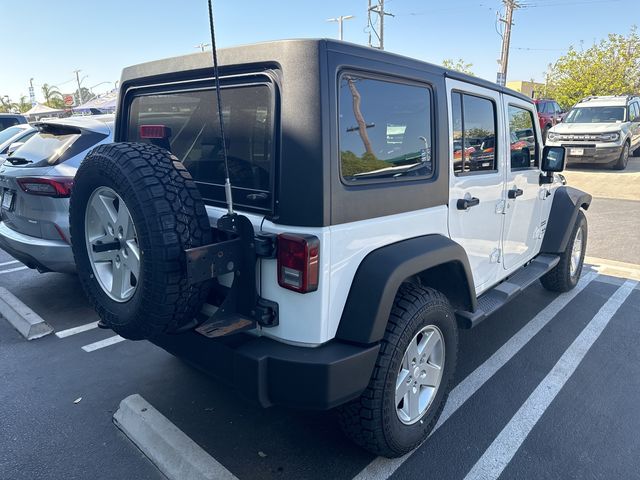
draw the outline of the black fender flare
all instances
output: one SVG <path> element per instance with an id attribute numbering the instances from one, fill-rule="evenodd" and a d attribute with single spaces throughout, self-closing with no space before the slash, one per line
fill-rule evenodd
<path id="1" fill-rule="evenodd" d="M 475 289 L 467 255 L 462 246 L 441 234 L 433 234 L 405 240 L 379 248 L 368 254 L 359 265 L 353 280 L 341 318 L 336 337 L 341 340 L 363 344 L 369 344 L 380 341 L 383 337 L 395 297 L 401 284 L 408 279 L 434 269 L 441 268 L 438 275 L 431 277 L 430 285 L 437 289 L 442 285 L 445 294 L 456 296 L 453 302 L 470 311 L 474 311 L 476 307 Z M 447 284 L 456 288 L 446 288 Z"/>
<path id="2" fill-rule="evenodd" d="M 556 189 L 547 223 L 546 229 L 541 248 L 542 253 L 563 253 L 567 247 L 572 230 L 577 218 L 580 208 L 587 210 L 591 203 L 592 199 L 591 195 L 578 189 L 568 186 L 561 186 Z"/>

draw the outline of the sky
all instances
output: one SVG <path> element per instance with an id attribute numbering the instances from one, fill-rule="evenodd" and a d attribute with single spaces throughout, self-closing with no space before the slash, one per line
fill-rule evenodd
<path id="1" fill-rule="evenodd" d="M 210 43 L 206 0 L 4 0 L 0 0 L 0 96 L 8 95 L 14 102 L 28 93 L 29 79 L 33 78 L 37 99 L 42 100 L 41 84 L 56 85 L 64 94 L 76 88 L 74 70 L 79 69 L 82 86 L 91 87 L 96 94 L 112 89 L 124 66 L 197 51 L 195 46 L 201 42 Z M 496 15 L 502 8 L 501 0 L 386 0 L 385 9 L 394 15 L 385 20 L 385 50 L 439 64 L 445 59 L 464 59 L 476 75 L 495 81 L 502 38 L 496 33 Z M 519 0 L 528 6 L 515 12 L 507 80 L 542 80 L 548 64 L 552 63 L 570 47 L 585 48 L 612 33 L 628 34 L 633 24 L 640 24 L 640 0 Z M 325 20 L 341 15 L 355 15 L 344 23 L 344 41 L 367 45 L 367 0 L 213 0 L 218 48 L 235 45 L 285 38 L 338 38 L 338 25 Z"/>

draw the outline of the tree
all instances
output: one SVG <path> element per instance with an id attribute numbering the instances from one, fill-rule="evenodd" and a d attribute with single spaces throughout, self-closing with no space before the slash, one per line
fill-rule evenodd
<path id="1" fill-rule="evenodd" d="M 76 90 L 73 95 L 75 99 L 76 105 L 80 105 L 81 103 L 85 103 L 97 97 L 86 87 L 81 87 L 82 98 L 80 99 L 79 93 L 77 89 Z"/>
<path id="2" fill-rule="evenodd" d="M 469 75 L 474 76 L 474 74 L 470 68 L 474 65 L 471 63 L 467 63 L 461 58 L 456 60 L 450 59 L 444 59 L 442 63 L 443 67 L 448 69 L 453 70 Z"/>
<path id="3" fill-rule="evenodd" d="M 5 113 L 12 113 L 16 109 L 17 105 L 13 102 L 11 100 L 8 96 L 4 96 L 0 95 L 0 112 Z"/>
<path id="4" fill-rule="evenodd" d="M 23 113 L 27 111 L 32 107 L 31 103 L 26 99 L 28 98 L 24 95 L 20 97 L 20 101 L 17 105 L 17 107 L 20 113 Z"/>
<path id="5" fill-rule="evenodd" d="M 42 91 L 45 101 L 45 105 L 46 105 L 52 108 L 60 108 L 56 106 L 58 103 L 62 103 L 62 95 L 57 86 L 46 84 L 42 84 Z"/>
<path id="6" fill-rule="evenodd" d="M 627 36 L 619 34 L 610 34 L 604 39 L 585 50 L 577 50 L 572 47 L 550 67 L 547 73 L 547 83 L 543 93 L 546 97 L 554 98 L 563 108 L 569 108 L 586 96 L 595 95 L 614 95 L 637 94 L 640 89 L 640 38 L 634 25 Z"/>

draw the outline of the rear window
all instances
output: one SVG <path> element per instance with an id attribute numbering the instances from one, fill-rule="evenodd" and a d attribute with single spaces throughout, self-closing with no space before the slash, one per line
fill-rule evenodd
<path id="1" fill-rule="evenodd" d="M 83 131 L 75 127 L 48 124 L 38 126 L 38 131 L 7 158 L 5 165 L 25 167 L 39 167 L 57 165 L 88 149 L 104 139 L 107 135 L 87 131 Z"/>
<path id="2" fill-rule="evenodd" d="M 161 92 L 133 97 L 130 108 L 127 140 L 153 143 L 169 150 L 182 161 L 197 183 L 203 197 L 211 203 L 223 203 L 225 175 L 223 149 L 217 112 L 217 101 L 214 88 L 198 90 Z M 274 128 L 274 99 L 272 88 L 266 84 L 244 85 L 223 87 L 221 92 L 226 143 L 234 203 L 247 209 L 260 211 L 271 210 L 273 198 Z M 147 139 L 139 137 L 141 125 L 164 125 L 167 139 Z"/>

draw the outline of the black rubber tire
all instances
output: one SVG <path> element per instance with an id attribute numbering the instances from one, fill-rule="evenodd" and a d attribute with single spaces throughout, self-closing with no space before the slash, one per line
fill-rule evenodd
<path id="1" fill-rule="evenodd" d="M 145 339 L 177 329 L 193 319 L 201 309 L 208 292 L 209 284 L 205 282 L 189 286 L 187 283 L 185 249 L 204 245 L 212 241 L 212 232 L 201 196 L 190 174 L 178 159 L 167 151 L 153 145 L 138 143 L 113 143 L 99 146 L 90 152 L 82 163 L 76 175 L 70 203 L 70 227 L 73 252 L 79 277 L 84 290 L 104 324 L 123 337 L 134 340 Z M 94 276 L 85 241 L 85 213 L 90 195 L 100 186 L 110 187 L 123 199 L 129 210 L 136 228 L 138 244 L 141 252 L 141 269 L 135 293 L 128 301 L 121 303 L 112 300 L 104 291 Z"/>
<path id="2" fill-rule="evenodd" d="M 447 399 L 456 364 L 458 345 L 458 333 L 454 312 L 447 298 L 441 293 L 431 288 L 405 283 L 401 287 L 395 299 L 375 367 L 367 389 L 356 399 L 338 408 L 338 419 L 344 433 L 357 444 L 374 454 L 392 458 L 403 455 L 415 448 L 425 440 L 437 422 Z M 436 325 L 442 333 L 445 345 L 445 363 L 441 384 L 431 405 L 426 411 L 421 420 L 411 425 L 404 425 L 397 416 L 395 402 L 395 383 L 405 349 L 414 336 L 426 325 Z"/>
<path id="3" fill-rule="evenodd" d="M 622 170 L 626 169 L 628 162 L 630 151 L 629 153 L 630 147 L 629 142 L 625 142 L 620 156 L 617 161 L 612 164 L 611 168 L 614 170 Z"/>
<path id="4" fill-rule="evenodd" d="M 560 256 L 560 261 L 554 268 L 540 279 L 543 286 L 548 290 L 556 292 L 565 292 L 574 288 L 578 282 L 582 271 L 584 258 L 587 244 L 588 228 L 587 221 L 584 213 L 580 210 L 574 226 L 566 249 Z M 573 245 L 579 229 L 583 229 L 582 241 L 583 241 L 581 256 L 579 265 L 576 272 L 573 276 L 570 273 L 570 265 Z"/>

